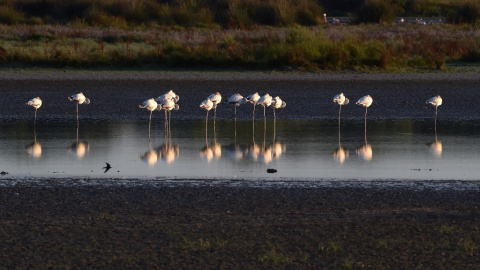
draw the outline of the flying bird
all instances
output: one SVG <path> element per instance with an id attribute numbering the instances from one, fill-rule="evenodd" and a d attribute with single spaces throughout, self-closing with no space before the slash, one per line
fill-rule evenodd
<path id="1" fill-rule="evenodd" d="M 31 99 L 26 103 L 25 104 L 33 107 L 34 109 L 35 107 L 35 111 L 34 124 L 36 121 L 36 117 L 37 111 L 42 105 L 42 101 L 39 96 L 35 98 Z"/>
<path id="2" fill-rule="evenodd" d="M 67 98 L 71 101 L 74 101 L 76 103 L 77 115 L 77 123 L 78 121 L 78 105 L 81 104 L 90 104 L 90 99 L 86 98 L 84 94 L 82 92 L 73 95 Z"/>
<path id="3" fill-rule="evenodd" d="M 105 169 L 104 173 L 105 173 L 112 168 L 110 164 L 106 162 L 106 166 L 102 168 Z"/>
<path id="4" fill-rule="evenodd" d="M 427 100 L 426 103 L 426 104 L 430 104 L 434 106 L 435 106 L 435 131 L 436 133 L 436 128 L 437 114 L 438 106 L 442 105 L 442 99 L 439 95 L 434 97 L 433 97 Z"/>
<path id="5" fill-rule="evenodd" d="M 345 97 L 343 93 L 341 93 L 334 96 L 333 102 L 337 103 L 339 106 L 339 124 L 340 126 L 340 122 L 341 110 L 342 106 L 345 105 L 349 104 L 349 99 Z"/>
<path id="6" fill-rule="evenodd" d="M 151 118 L 153 111 L 157 109 L 158 107 L 158 103 L 152 98 L 142 102 L 139 106 L 139 108 L 146 109 L 150 111 L 149 126 L 149 137 L 150 139 L 151 122 Z"/>

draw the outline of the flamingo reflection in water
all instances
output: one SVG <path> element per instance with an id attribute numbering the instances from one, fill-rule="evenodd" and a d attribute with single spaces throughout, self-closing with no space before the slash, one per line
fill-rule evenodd
<path id="1" fill-rule="evenodd" d="M 140 155 L 140 159 L 145 162 L 150 166 L 153 167 L 158 161 L 158 155 L 157 151 L 153 150 L 150 143 L 150 147 L 149 150 L 144 153 L 145 154 Z"/>
<path id="2" fill-rule="evenodd" d="M 35 158 L 40 158 L 42 154 L 42 148 L 41 144 L 37 141 L 35 127 L 34 130 L 34 142 L 26 146 L 28 154 Z"/>
<path id="3" fill-rule="evenodd" d="M 157 148 L 157 155 L 168 164 L 170 164 L 174 162 L 176 158 L 179 154 L 179 146 L 177 145 L 173 145 L 171 141 L 171 137 L 168 136 L 167 133 L 170 133 L 166 128 L 165 133 L 165 141 L 161 146 Z"/>
<path id="4" fill-rule="evenodd" d="M 88 142 L 84 141 L 79 141 L 78 138 L 78 128 L 77 131 L 77 137 L 76 142 L 75 142 L 68 147 L 69 152 L 74 154 L 78 159 L 82 159 L 89 150 L 90 149 L 90 145 Z"/>
<path id="5" fill-rule="evenodd" d="M 349 150 L 341 146 L 341 132 L 340 123 L 339 121 L 338 132 L 338 147 L 333 153 L 334 160 L 335 160 L 341 164 L 343 164 L 345 161 L 349 156 Z M 340 122 L 340 119 L 339 120 Z"/>

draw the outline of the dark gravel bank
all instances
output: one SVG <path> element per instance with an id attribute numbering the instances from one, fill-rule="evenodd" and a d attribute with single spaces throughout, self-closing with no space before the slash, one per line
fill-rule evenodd
<path id="1" fill-rule="evenodd" d="M 313 188 L 305 187 L 277 187 L 263 188 L 214 185 L 166 185 L 127 187 L 94 185 L 90 186 L 66 187 L 62 185 L 41 186 L 19 184 L 14 186 L 0 188 L 0 268 L 5 269 L 180 269 L 345 269 L 478 269 L 480 265 L 480 191 L 476 189 L 416 189 L 405 187 L 387 188 L 354 186 Z"/>
<path id="2" fill-rule="evenodd" d="M 431 119 L 435 111 L 425 104 L 425 100 L 434 95 L 441 95 L 444 101 L 439 110 L 439 121 L 476 120 L 480 119 L 480 111 L 476 108 L 480 97 L 480 76 L 479 72 L 414 74 L 323 74 L 303 73 L 299 74 L 248 72 L 124 72 L 60 71 L 29 71 L 0 71 L 0 119 L 32 119 L 33 109 L 22 105 L 30 98 L 40 96 L 44 102 L 38 113 L 38 121 L 75 120 L 75 106 L 67 100 L 68 96 L 81 91 L 92 100 L 92 104 L 79 107 L 81 119 L 99 120 L 112 119 L 148 119 L 148 112 L 138 108 L 138 104 L 147 99 L 157 97 L 171 89 L 181 96 L 179 104 L 181 109 L 172 116 L 177 119 L 202 119 L 206 113 L 199 108 L 200 102 L 212 93 L 219 91 L 225 100 L 236 92 L 246 96 L 257 91 L 262 95 L 268 92 L 274 97 L 278 95 L 287 102 L 287 108 L 278 111 L 277 117 L 285 119 L 336 119 L 338 115 L 338 108 L 332 101 L 335 94 L 342 92 L 353 101 L 342 112 L 342 118 L 361 120 L 364 115 L 364 109 L 354 104 L 362 96 L 369 94 L 375 99 L 369 111 L 369 119 Z M 233 107 L 226 104 L 220 106 L 217 112 L 217 119 L 231 119 L 233 115 Z M 252 105 L 245 105 L 238 110 L 238 120 L 251 120 Z M 161 119 L 164 112 L 154 113 L 153 118 Z M 262 108 L 258 107 L 258 117 L 261 118 Z M 270 108 L 268 117 L 272 116 Z"/>

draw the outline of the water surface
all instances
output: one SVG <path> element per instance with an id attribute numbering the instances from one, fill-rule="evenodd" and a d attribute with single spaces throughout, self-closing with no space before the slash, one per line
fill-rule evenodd
<path id="1" fill-rule="evenodd" d="M 205 120 L 171 120 L 171 135 L 166 134 L 163 120 L 153 120 L 149 141 L 148 120 L 81 121 L 78 129 L 75 121 L 37 122 L 35 127 L 31 121 L 16 120 L 0 122 L 0 171 L 9 172 L 1 178 L 107 178 L 172 179 L 270 179 L 287 180 L 351 179 L 366 180 L 384 179 L 405 180 L 411 179 L 426 180 L 480 180 L 480 172 L 477 168 L 480 155 L 480 130 L 467 122 L 452 122 L 439 125 L 436 137 L 432 121 L 397 120 L 368 122 L 366 138 L 363 121 L 344 121 L 339 129 L 336 121 L 308 120 L 287 120 L 267 121 L 266 131 L 263 120 L 257 120 L 254 127 L 251 121 L 237 121 L 235 137 L 235 121 L 216 121 L 215 129 L 210 119 L 208 134 L 205 133 Z M 104 172 L 105 161 L 113 166 L 109 171 Z M 267 173 L 267 169 L 276 169 L 277 173 Z"/>

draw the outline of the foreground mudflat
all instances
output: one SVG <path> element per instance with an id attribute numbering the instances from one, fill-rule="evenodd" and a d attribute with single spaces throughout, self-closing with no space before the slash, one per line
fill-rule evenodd
<path id="1" fill-rule="evenodd" d="M 475 182 L 466 182 L 459 188 L 437 188 L 433 185 L 413 184 L 414 188 L 408 186 L 354 185 L 331 184 L 323 186 L 259 186 L 204 184 L 108 185 L 101 184 L 70 186 L 52 183 L 47 186 L 20 182 L 0 187 L 0 268 L 81 268 L 206 269 L 299 268 L 436 269 L 478 269 L 480 261 L 480 192 Z"/>

